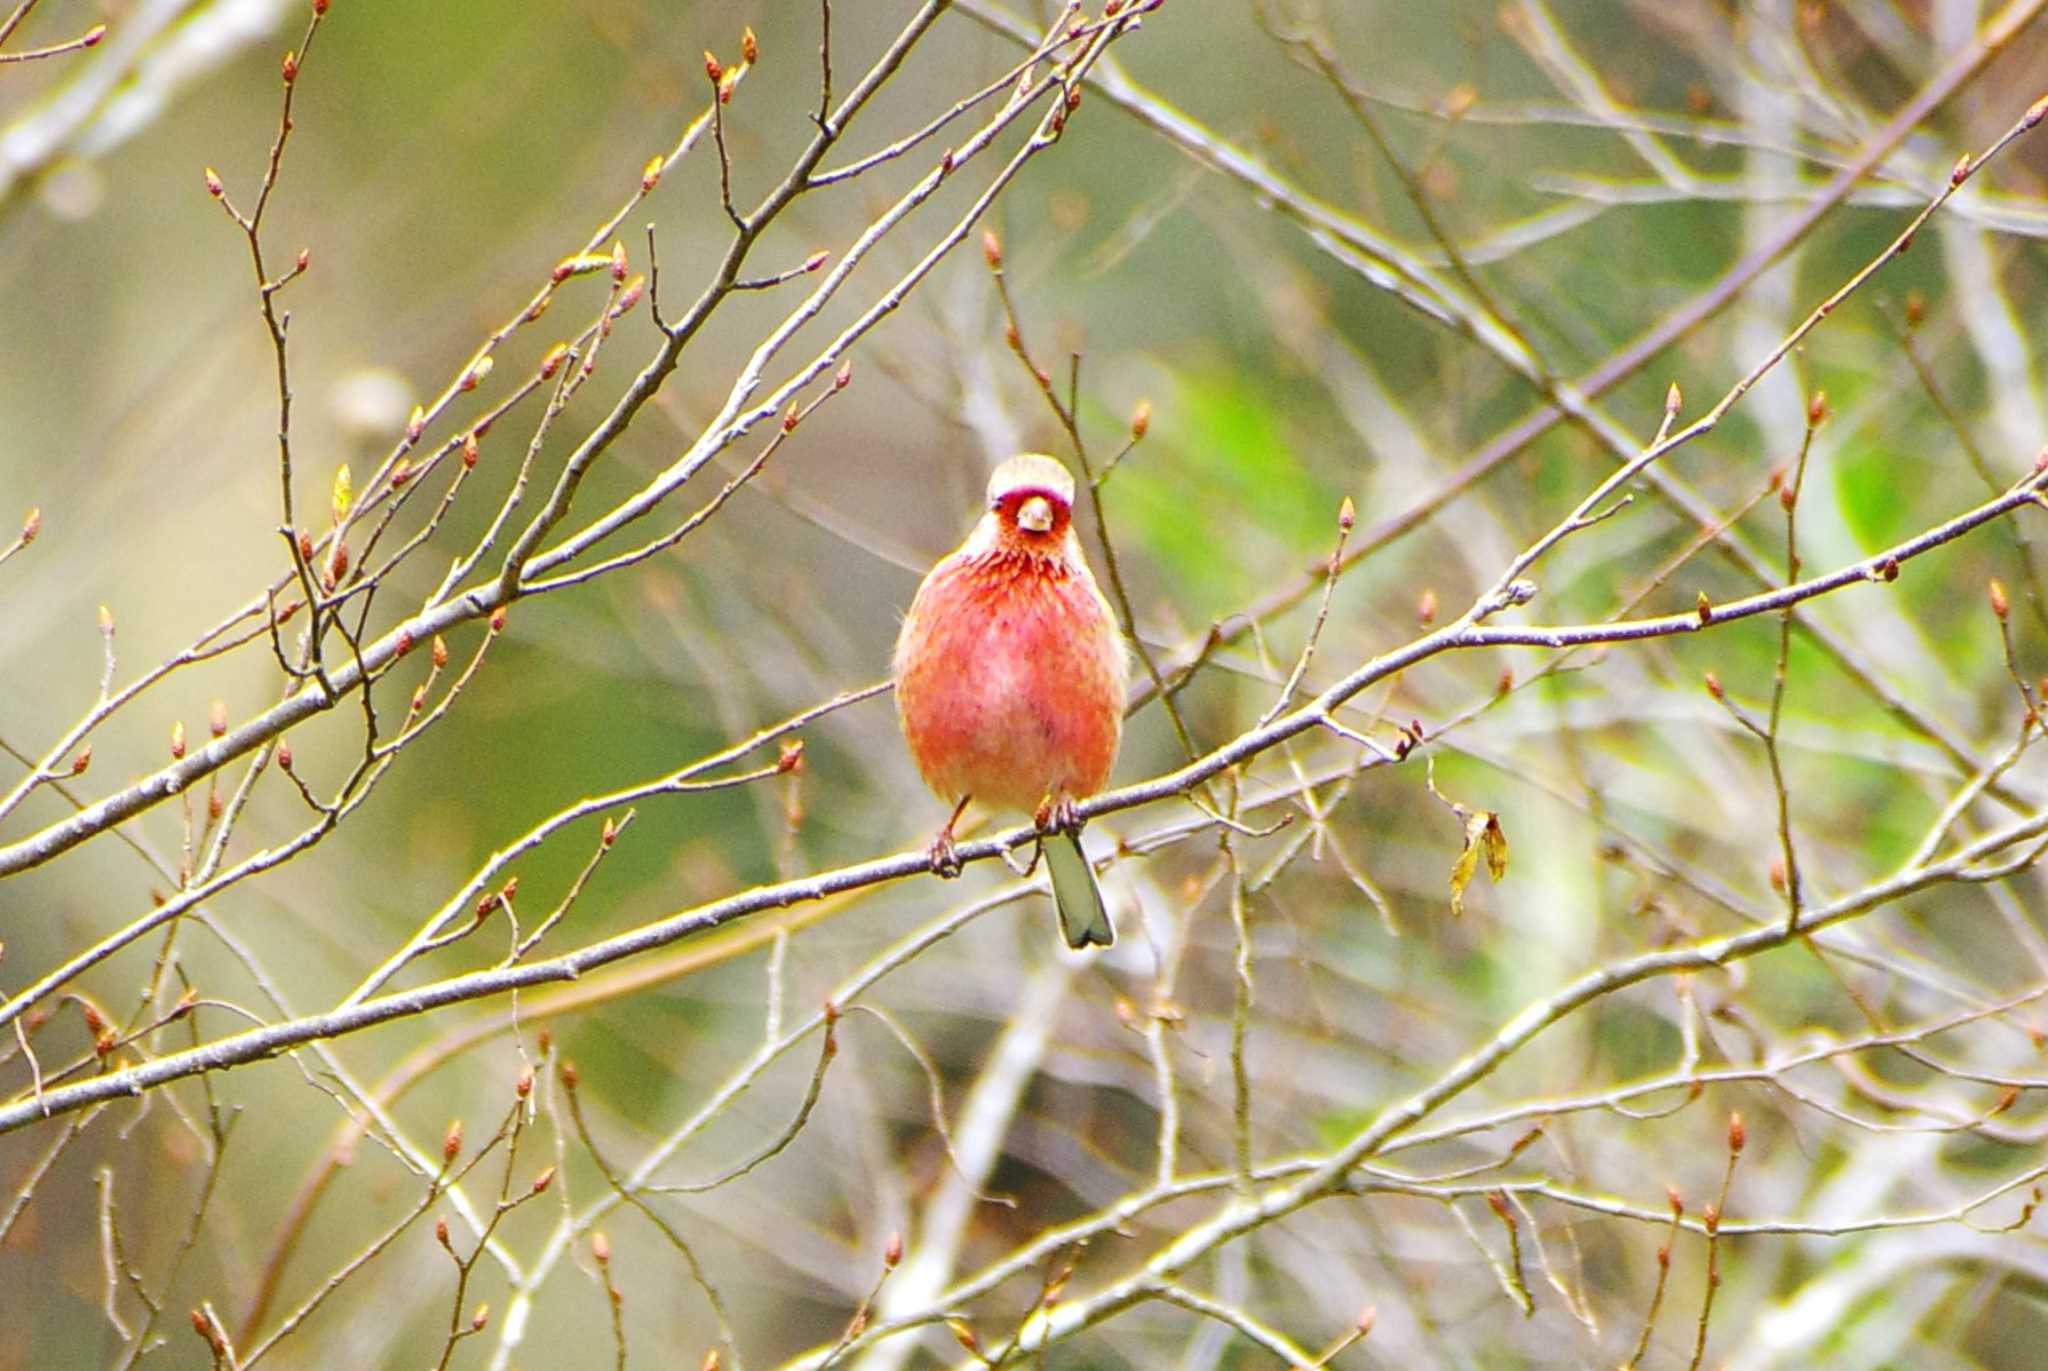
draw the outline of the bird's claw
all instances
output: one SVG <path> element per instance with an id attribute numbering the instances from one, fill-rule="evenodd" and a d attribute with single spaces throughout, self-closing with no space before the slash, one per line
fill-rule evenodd
<path id="1" fill-rule="evenodd" d="M 1077 834 L 1084 825 L 1073 799 L 1063 796 L 1056 800 L 1050 797 L 1041 802 L 1034 816 L 1034 821 L 1041 834 L 1048 835 L 1059 833 Z"/>
<path id="2" fill-rule="evenodd" d="M 934 840 L 927 851 L 933 872 L 943 879 L 951 879 L 959 876 L 965 867 L 958 854 L 957 847 L 950 831 L 942 831 Z"/>

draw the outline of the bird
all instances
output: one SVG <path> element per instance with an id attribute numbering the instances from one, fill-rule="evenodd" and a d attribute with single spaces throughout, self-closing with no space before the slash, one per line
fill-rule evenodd
<path id="1" fill-rule="evenodd" d="M 998 465 L 988 483 L 985 510 L 962 545 L 934 565 L 921 584 L 903 621 L 894 656 L 895 697 L 907 746 L 925 782 L 954 809 L 929 849 L 934 869 L 943 877 L 959 874 L 953 831 L 969 802 L 1030 815 L 1038 825 L 1062 932 L 1070 948 L 1113 945 L 1115 932 L 1091 865 L 1081 847 L 1074 803 L 1098 792 L 1107 782 L 1119 749 L 1129 666 L 1119 622 L 1091 573 L 1073 526 L 1074 480 L 1065 466 L 1047 454 L 1023 453 Z"/>

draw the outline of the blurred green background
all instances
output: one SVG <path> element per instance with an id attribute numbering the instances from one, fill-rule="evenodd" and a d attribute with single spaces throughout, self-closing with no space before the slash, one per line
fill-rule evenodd
<path id="1" fill-rule="evenodd" d="M 1337 586 L 1308 685 L 1316 688 L 1415 633 L 1427 595 L 1450 617 L 1612 467 L 1597 441 L 1565 425 L 1460 485 L 1457 469 L 1542 402 L 1536 387 L 1306 234 L 1270 199 L 1091 92 L 1056 145 L 996 202 L 1027 342 L 1082 356 L 1081 415 L 1099 465 L 1142 398 L 1153 427 L 1102 492 L 1142 638 L 1163 658 L 1233 634 L 1178 698 L 1204 748 L 1247 729 L 1300 652 L 1315 597 L 1244 632 L 1242 614 L 1328 556 L 1345 496 L 1358 538 L 1447 491 Z M 1329 3 L 1339 83 L 1226 0 L 1172 0 L 1114 49 L 1129 79 L 1283 181 L 1489 304 L 1558 378 L 1573 378 L 1712 287 L 1975 38 L 1989 7 L 1929 4 Z M 0 69 L 0 515 L 40 506 L 44 530 L 0 578 L 0 742 L 38 754 L 92 703 L 102 665 L 96 606 L 118 623 L 118 682 L 173 654 L 286 565 L 278 534 L 273 362 L 244 242 L 205 191 L 206 165 L 246 204 L 277 131 L 279 54 L 299 40 L 301 7 L 46 0 L 13 47 L 54 41 L 104 19 L 109 39 L 87 54 Z M 886 670 L 901 607 L 970 522 L 987 469 L 1020 447 L 1072 455 L 1002 338 L 1002 317 L 973 239 L 856 349 L 848 392 L 798 430 L 757 480 L 677 550 L 513 611 L 505 639 L 445 726 L 422 742 L 329 842 L 212 907 L 300 1013 L 332 1005 L 494 851 L 558 809 L 674 767 Z M 1746 709 L 1765 709 L 1778 645 L 1774 617 L 1691 638 L 1550 658 L 1526 650 L 1441 658 L 1367 694 L 1355 727 L 1458 725 L 1428 750 L 1447 796 L 1500 812 L 1515 852 L 1500 886 L 1448 916 L 1452 815 L 1412 762 L 1345 782 L 1312 849 L 1293 830 L 1245 841 L 1259 950 L 1253 1069 L 1262 1157 L 1331 1144 L 1588 965 L 1780 910 L 1773 792 L 1761 749 L 1698 687 L 1712 669 Z M 335 467 L 362 475 L 703 104 L 702 50 L 732 61 L 750 25 L 762 55 L 727 109 L 733 180 L 744 204 L 780 177 L 812 128 L 815 4 L 598 0 L 573 6 L 336 1 L 299 78 L 295 128 L 265 239 L 280 264 L 309 249 L 289 310 L 299 499 L 317 512 Z M 1209 833 L 1124 861 L 1110 878 L 1127 936 L 1085 966 L 1057 961 L 1042 900 L 1019 900 L 970 926 L 887 980 L 844 1024 L 818 1110 L 787 1151 L 706 1196 L 663 1201 L 720 1287 L 750 1365 L 773 1365 L 839 1335 L 893 1230 L 936 1245 L 935 1198 L 960 1180 L 930 1108 L 970 1115 L 996 1043 L 1034 1015 L 1040 1027 L 952 1263 L 962 1272 L 1143 1183 L 1157 1104 L 1145 1044 L 1123 1021 L 1162 1010 L 1173 1028 L 1190 1169 L 1228 1165 L 1233 940 Z M 1800 554 L 1824 570 L 1931 526 L 2030 470 L 2044 437 L 2035 322 L 2048 143 L 2027 139 L 1668 470 L 1783 572 L 1784 515 L 1767 484 L 1800 450 L 1810 394 L 1829 412 L 1808 456 Z M 115 1109 L 64 1151 L 0 1251 L 0 1368 L 119 1364 L 98 1217 L 108 1167 L 127 1252 L 151 1279 L 174 1257 L 192 1209 L 208 1093 L 241 1113 L 193 1254 L 169 1290 L 161 1364 L 204 1365 L 184 1309 L 213 1300 L 234 1328 L 345 1111 L 317 1063 L 276 1062 Z M 1848 589 L 1813 611 L 1880 692 L 1806 636 L 1790 654 L 1784 755 L 1815 899 L 1858 889 L 1910 852 L 1956 782 L 1958 764 L 1882 696 L 1991 756 L 2021 728 L 1985 583 L 2010 585 L 2022 676 L 2043 670 L 2042 598 L 2018 529 L 1998 524 L 1911 563 L 1895 586 Z M 1526 1321 L 1454 1214 L 1435 1199 L 1334 1202 L 1241 1245 L 1202 1281 L 1315 1346 L 1371 1303 L 1381 1322 L 1335 1364 L 1616 1365 L 1632 1346 L 1653 1277 L 1656 1227 L 1541 1209 L 1541 1232 L 1578 1297 L 1533 1276 Z M 1618 1083 L 1668 1068 L 1703 1035 L 1709 1062 L 2005 999 L 2048 979 L 2031 874 L 1997 890 L 1947 889 L 1843 933 L 1826 956 L 1788 949 L 1709 983 L 1653 981 L 1545 1036 L 1472 1108 Z M 2023 1366 L 2044 1329 L 2047 1261 L 2026 1231 L 1747 1239 L 1724 1250 L 1712 1365 Z M 1898 1130 L 1848 1125 L 1763 1086 L 1720 1087 L 1658 1122 L 1597 1112 L 1556 1127 L 1536 1168 L 1658 1210 L 1665 1184 L 1710 1196 L 1740 1107 L 1755 1137 L 1737 1193 L 1742 1214 L 1834 1219 L 1943 1209 L 2038 1155 L 2038 1111 L 2021 1102 L 2008 1138 L 1930 1124 L 1816 1076 Z M 925 842 L 943 807 L 922 790 L 880 697 L 806 728 L 797 779 L 641 806 L 557 937 L 580 944 L 780 875 Z M 1601 402 L 1637 442 L 1675 379 L 1690 417 L 1718 399 L 1808 308 L 1881 249 L 1959 153 L 1995 138 L 2048 83 L 2036 24 L 1903 141 L 1848 204 Z M 708 1096 L 759 1042 L 770 952 L 747 930 L 668 975 L 549 1022 L 613 1159 L 636 1158 Z M 1757 585 L 1648 489 L 1537 572 L 1531 623 L 1686 610 Z M 290 1366 L 413 1366 L 438 1355 L 452 1272 L 423 1223 L 267 1359 Z M 0 885 L 0 989 L 10 990 L 146 908 L 161 879 L 110 837 Z M 761 334 L 795 304 L 793 291 L 742 296 L 719 315 L 584 488 L 580 511 L 636 490 L 688 447 Z M 212 700 L 240 722 L 278 689 L 260 646 L 170 678 L 93 733 L 92 797 L 158 768 L 175 720 L 199 737 Z M 835 905 L 791 938 L 782 975 L 792 1015 L 895 939 L 999 880 L 913 881 Z M 718 1337 L 679 1254 L 629 1214 L 607 1222 L 636 1364 L 691 1365 Z M 963 12 L 945 15 L 827 166 L 884 144 L 996 77 L 1016 49 Z M 378 1143 L 359 1142 L 285 1265 L 270 1323 L 417 1199 L 420 1187 Z M 700 147 L 626 224 L 621 240 L 643 268 L 647 223 L 673 315 L 700 287 L 730 231 Z M 798 205 L 768 233 L 749 270 L 838 255 L 951 136 Z M 1061 1367 L 1271 1365 L 1220 1327 L 1147 1305 L 1047 1360 Z M 503 1026 L 393 1108 L 428 1149 L 461 1116 L 473 1143 L 507 1106 L 521 1057 Z M 611 1354 L 604 1294 L 582 1250 L 541 1292 L 513 1364 L 598 1365 Z M 802 1045 L 663 1173 L 715 1176 L 787 1125 L 816 1060 Z M 965 208 L 985 163 L 892 236 L 806 339 L 844 325 Z M 644 307 L 539 456 L 549 473 L 653 350 Z M 371 1084 L 498 1003 L 385 1027 L 336 1045 Z M 520 859 L 523 918 L 540 918 L 590 859 L 592 823 Z M 567 290 L 500 354 L 497 379 L 521 375 L 600 303 L 600 286 Z M 841 0 L 833 16 L 843 90 L 911 7 Z M 269 1010 L 247 969 L 200 932 L 181 937 L 182 966 L 205 994 Z M 483 527 L 490 505 L 466 505 L 395 584 L 390 603 L 416 603 Z M 1980 1074 L 2018 1073 L 2034 1058 L 2023 1015 L 1997 1015 L 1955 1050 Z M 347 709 L 293 735 L 301 774 L 332 784 L 361 746 Z M 1683 1365 L 1701 1292 L 1699 1247 L 1683 1244 L 1655 1356 Z M 1129 1269 L 1194 1209 L 1171 1208 L 1090 1251 L 1077 1286 Z M 289 790 L 265 781 L 237 839 L 238 854 L 286 839 L 306 821 Z M 1120 781 L 1183 759 L 1155 704 L 1131 720 Z M 522 411 L 485 438 L 478 476 L 494 497 L 513 479 L 532 416 Z M 90 992 L 125 1007 L 150 971 L 153 942 L 95 969 Z M 1997 1093 L 1932 1081 L 1895 1057 L 1868 1065 L 1980 1115 Z M 0 1139 L 0 1177 L 25 1178 L 61 1124 Z M 60 1006 L 37 1040 L 44 1062 L 88 1049 L 75 1006 Z M 1097 826 L 1128 841 L 1197 817 L 1184 803 Z M 407 974 L 413 982 L 487 964 L 501 949 L 456 945 Z M 693 508 L 757 450 L 760 434 L 683 491 L 670 517 Z M 605 1192 L 571 1133 L 559 1155 L 577 1206 Z M 526 1257 L 564 1211 L 527 1206 L 503 1230 Z M 1492 1156 L 1514 1130 L 1434 1150 L 1418 1171 Z M 954 1358 L 944 1329 L 899 1340 L 904 1366 Z M 1034 1275 L 972 1312 L 987 1328 L 1029 1304 Z M 176 805 L 131 825 L 156 850 L 177 853 Z M 1395 150 L 1397 174 L 1337 89 L 1349 79 Z M 67 807 L 47 789 L 8 821 L 11 841 Z M 1292 758 L 1315 772 L 1359 761 L 1333 737 Z M 1255 769 L 1248 799 L 1289 784 L 1286 761 Z M 470 1300 L 505 1298 L 487 1260 Z M 1502 1246 L 1483 1204 L 1467 1205 L 1489 1248 Z"/>

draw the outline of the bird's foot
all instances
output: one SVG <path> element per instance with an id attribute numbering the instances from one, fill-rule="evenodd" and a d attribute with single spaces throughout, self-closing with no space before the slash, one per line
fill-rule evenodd
<path id="1" fill-rule="evenodd" d="M 951 879 L 961 875 L 964 865 L 959 856 L 954 838 L 954 829 L 971 800 L 971 796 L 962 796 L 927 851 L 932 870 L 943 879 Z"/>
<path id="2" fill-rule="evenodd" d="M 960 876 L 964 866 L 959 856 L 950 826 L 939 833 L 928 848 L 928 856 L 934 873 L 944 879 L 950 879 Z"/>
<path id="3" fill-rule="evenodd" d="M 1041 802 L 1034 816 L 1035 823 L 1043 836 L 1058 833 L 1078 834 L 1084 822 L 1078 814 L 1075 802 L 1069 797 L 1063 795 L 1057 798 L 1048 797 Z"/>

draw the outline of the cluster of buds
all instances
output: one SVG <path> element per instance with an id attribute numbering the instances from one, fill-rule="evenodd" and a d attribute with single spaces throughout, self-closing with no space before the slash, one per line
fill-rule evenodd
<path id="1" fill-rule="evenodd" d="M 202 1308 L 193 1308 L 190 1312 L 190 1319 L 195 1332 L 206 1342 L 215 1359 L 226 1357 L 229 1349 L 225 1334 L 220 1329 L 208 1312 Z"/>

